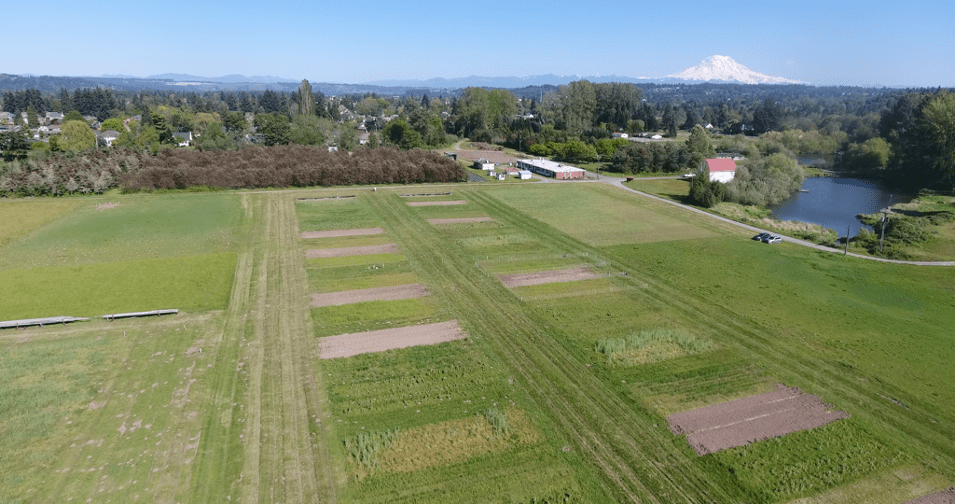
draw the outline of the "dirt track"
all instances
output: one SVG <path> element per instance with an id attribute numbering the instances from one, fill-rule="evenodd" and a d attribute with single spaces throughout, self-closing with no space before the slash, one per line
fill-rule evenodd
<path id="1" fill-rule="evenodd" d="M 319 343 L 320 355 L 322 359 L 348 357 L 365 353 L 370 353 L 421 345 L 430 345 L 466 338 L 466 334 L 462 332 L 456 320 L 438 323 L 348 334 L 321 338 Z"/>
<path id="2" fill-rule="evenodd" d="M 312 300 L 311 307 L 336 306 L 361 302 L 374 301 L 385 301 L 415 298 L 427 296 L 429 293 L 425 286 L 418 284 L 409 284 L 396 286 L 363 289 L 317 294 L 312 294 Z"/>
<path id="3" fill-rule="evenodd" d="M 818 398 L 794 388 L 781 387 L 777 391 L 771 392 L 672 415 L 667 418 L 675 435 L 687 433 L 687 440 L 699 455 L 703 455 L 725 449 L 825 425 L 833 421 L 848 417 L 847 413 L 833 409 Z"/>
<path id="4" fill-rule="evenodd" d="M 351 256 L 360 255 L 367 255 L 389 253 L 397 253 L 399 250 L 395 243 L 381 245 L 339 248 L 321 249 L 312 249 L 306 250 L 306 259 L 323 258 L 330 258 Z"/>
<path id="5" fill-rule="evenodd" d="M 592 271 L 587 267 L 582 267 L 560 270 L 546 271 L 507 275 L 502 275 L 497 278 L 507 287 L 515 287 L 535 285 L 550 283 L 568 282 L 600 278 L 602 275 Z"/>
<path id="6" fill-rule="evenodd" d="M 447 224 L 465 223 L 484 222 L 490 222 L 494 220 L 490 217 L 474 217 L 470 218 L 459 218 L 437 219 L 428 219 L 429 223 L 434 225 Z"/>
<path id="7" fill-rule="evenodd" d="M 906 504 L 954 504 L 956 501 L 956 494 L 954 494 L 954 487 L 950 487 L 949 489 L 932 494 L 927 495 L 907 502 Z"/>
<path id="8" fill-rule="evenodd" d="M 341 237 L 373 235 L 384 234 L 384 229 L 377 227 L 375 228 L 353 229 L 321 231 L 305 231 L 300 234 L 300 238 L 304 239 Z"/>
<path id="9" fill-rule="evenodd" d="M 406 204 L 411 207 L 426 206 L 443 206 L 464 205 L 468 203 L 464 200 L 456 200 L 452 201 L 432 201 L 410 202 Z"/>

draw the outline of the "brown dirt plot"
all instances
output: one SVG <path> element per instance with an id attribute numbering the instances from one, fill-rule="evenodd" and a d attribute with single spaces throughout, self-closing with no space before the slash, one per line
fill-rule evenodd
<path id="1" fill-rule="evenodd" d="M 834 410 L 814 395 L 804 394 L 800 389 L 780 386 L 775 391 L 667 416 L 672 432 L 676 435 L 686 433 L 688 442 L 700 456 L 725 449 L 822 426 L 850 415 L 842 411 Z"/>
<path id="2" fill-rule="evenodd" d="M 499 151 L 479 150 L 459 150 L 457 153 L 459 158 L 471 161 L 475 161 L 479 159 L 484 159 L 492 163 L 501 164 L 514 163 L 516 162 L 516 158 Z"/>
<path id="3" fill-rule="evenodd" d="M 429 295 L 427 288 L 419 284 L 404 285 L 343 291 L 318 294 L 312 294 L 312 307 L 335 306 L 370 301 L 388 301 L 423 297 Z"/>
<path id="4" fill-rule="evenodd" d="M 449 201 L 428 201 L 410 202 L 406 204 L 411 207 L 426 206 L 443 206 L 464 205 L 468 202 L 464 200 L 453 200 Z"/>
<path id="5" fill-rule="evenodd" d="M 306 250 L 306 259 L 342 257 L 360 255 L 367 255 L 389 253 L 398 253 L 398 248 L 395 243 L 380 245 L 338 248 L 322 249 L 312 249 Z"/>
<path id="6" fill-rule="evenodd" d="M 568 282 L 593 279 L 602 277 L 602 275 L 593 271 L 586 266 L 576 267 L 577 268 L 506 275 L 502 275 L 497 278 L 506 286 L 510 288 L 551 283 Z"/>
<path id="7" fill-rule="evenodd" d="M 428 219 L 427 221 L 431 224 L 435 225 L 446 224 L 468 223 L 481 222 L 490 222 L 494 220 L 490 217 L 473 217 L 471 218 L 459 218 L 437 219 Z"/>
<path id="8" fill-rule="evenodd" d="M 373 235 L 384 234 L 385 230 L 379 227 L 373 228 L 353 229 L 320 231 L 305 231 L 300 234 L 300 238 L 305 239 L 343 237 Z"/>
<path id="9" fill-rule="evenodd" d="M 361 333 L 345 334 L 321 338 L 319 343 L 321 359 L 327 359 L 345 357 L 366 353 L 371 353 L 414 346 L 436 344 L 465 338 L 467 335 L 459 328 L 457 320 L 438 323 L 372 331 Z"/>
<path id="10" fill-rule="evenodd" d="M 927 495 L 907 502 L 906 504 L 954 504 L 956 501 L 956 493 L 954 493 L 954 487 L 950 487 L 949 489 L 932 494 Z"/>

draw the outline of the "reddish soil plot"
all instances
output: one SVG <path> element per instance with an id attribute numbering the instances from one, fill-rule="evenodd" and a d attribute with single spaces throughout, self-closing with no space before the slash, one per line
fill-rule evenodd
<path id="1" fill-rule="evenodd" d="M 490 217 L 474 217 L 470 218 L 459 218 L 437 219 L 428 219 L 429 223 L 434 225 L 447 224 L 467 223 L 486 222 L 490 222 L 494 220 Z"/>
<path id="2" fill-rule="evenodd" d="M 408 299 L 426 296 L 430 294 L 424 285 L 417 284 L 361 289 L 318 294 L 312 294 L 312 307 L 335 306 L 371 301 L 386 301 Z"/>
<path id="3" fill-rule="evenodd" d="M 466 334 L 462 332 L 455 320 L 446 322 L 398 328 L 341 335 L 321 338 L 319 343 L 321 359 L 348 357 L 360 354 L 377 352 L 414 346 L 436 344 L 466 338 Z"/>
<path id="4" fill-rule="evenodd" d="M 360 255 L 366 255 L 390 253 L 398 253 L 398 248 L 395 243 L 380 245 L 338 248 L 322 249 L 314 249 L 306 250 L 306 258 L 310 259 L 317 258 L 327 258 L 342 257 Z"/>
<path id="5" fill-rule="evenodd" d="M 576 268 L 548 271 L 506 275 L 502 275 L 497 278 L 508 288 L 552 283 L 568 282 L 593 279 L 602 277 L 603 275 L 592 271 L 587 267 L 582 266 Z"/>
<path id="6" fill-rule="evenodd" d="M 925 496 L 909 501 L 904 504 L 952 504 L 956 503 L 956 493 L 954 493 L 954 487 L 950 487 L 949 489 Z"/>
<path id="7" fill-rule="evenodd" d="M 516 158 L 499 151 L 475 150 L 459 150 L 457 153 L 459 158 L 471 161 L 475 161 L 479 159 L 484 159 L 491 163 L 502 164 L 512 163 L 516 162 Z"/>
<path id="8" fill-rule="evenodd" d="M 699 455 L 703 455 L 725 449 L 817 427 L 850 416 L 842 411 L 834 410 L 815 396 L 804 393 L 798 389 L 779 386 L 777 391 L 736 400 L 668 416 L 671 430 L 675 435 L 687 433 L 687 440 Z"/>
<path id="9" fill-rule="evenodd" d="M 443 206 L 460 205 L 464 205 L 468 202 L 464 200 L 455 200 L 453 201 L 432 201 L 410 202 L 406 204 L 411 207 L 426 206 Z"/>
<path id="10" fill-rule="evenodd" d="M 309 231 L 303 232 L 299 235 L 302 239 L 323 238 L 373 235 L 384 234 L 384 229 L 378 227 L 373 228 L 318 231 Z"/>

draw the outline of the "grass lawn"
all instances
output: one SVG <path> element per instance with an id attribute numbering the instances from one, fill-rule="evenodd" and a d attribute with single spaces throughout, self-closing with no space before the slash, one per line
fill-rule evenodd
<path id="1" fill-rule="evenodd" d="M 87 204 L 48 223 L 25 238 L 6 245 L 0 255 L 0 270 L 58 266 L 66 266 L 199 255 L 229 251 L 235 247 L 241 216 L 239 201 L 235 195 L 223 194 L 183 194 L 164 196 L 143 195 L 118 197 L 113 203 L 119 203 L 114 207 L 97 209 L 97 205 Z"/>
<path id="2" fill-rule="evenodd" d="M 228 301 L 236 263 L 236 253 L 215 254 L 161 259 L 12 270 L 0 270 L 0 284 L 16 287 L 17 295 L 0 297 L 0 320 L 9 320 L 67 315 L 72 316 L 92 316 L 108 314 L 174 308 L 190 312 L 199 312 L 224 309 Z"/>
<path id="3" fill-rule="evenodd" d="M 41 199 L 26 198 L 11 200 L 0 200 L 0 221 L 4 222 L 0 230 L 0 246 L 23 235 L 28 233 L 61 216 L 72 211 L 77 207 L 97 204 L 87 200 L 76 198 L 57 198 Z"/>
<path id="4" fill-rule="evenodd" d="M 629 182 L 625 182 L 624 185 L 633 189 L 679 202 L 683 203 L 689 194 L 689 181 L 685 179 L 668 179 L 644 180 L 638 178 Z"/>

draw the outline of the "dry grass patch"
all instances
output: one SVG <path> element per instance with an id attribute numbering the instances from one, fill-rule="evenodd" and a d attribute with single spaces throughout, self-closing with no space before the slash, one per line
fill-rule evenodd
<path id="1" fill-rule="evenodd" d="M 380 227 L 374 227 L 372 228 L 351 229 L 339 230 L 313 231 L 306 231 L 301 233 L 299 237 L 303 239 L 326 238 L 346 237 L 355 236 L 362 236 L 383 234 L 385 231 Z"/>
<path id="2" fill-rule="evenodd" d="M 370 288 L 317 294 L 312 294 L 312 307 L 335 306 L 371 301 L 387 301 L 407 299 L 422 297 L 429 295 L 427 288 L 420 284 L 402 285 Z"/>
<path id="3" fill-rule="evenodd" d="M 517 287 L 564 282 L 570 282 L 595 279 L 600 278 L 604 275 L 594 271 L 588 266 L 581 266 L 575 268 L 505 275 L 501 275 L 497 278 L 507 287 Z"/>
<path id="4" fill-rule="evenodd" d="M 410 202 L 406 204 L 411 207 L 436 206 L 449 206 L 466 205 L 468 202 L 464 200 L 445 200 L 443 201 L 422 201 Z"/>
<path id="5" fill-rule="evenodd" d="M 503 410 L 492 408 L 474 416 L 411 428 L 401 431 L 361 434 L 344 442 L 351 461 L 350 477 L 359 480 L 377 472 L 394 473 L 407 473 L 464 462 L 470 458 L 503 451 L 518 445 L 537 443 L 541 438 L 530 421 L 518 408 Z"/>
<path id="6" fill-rule="evenodd" d="M 469 223 L 490 222 L 494 220 L 490 217 L 467 217 L 463 218 L 427 219 L 430 224 L 437 225 Z"/>

